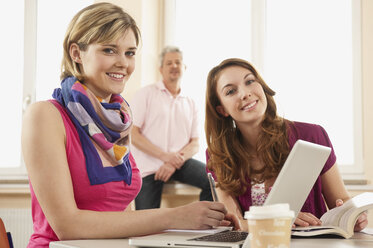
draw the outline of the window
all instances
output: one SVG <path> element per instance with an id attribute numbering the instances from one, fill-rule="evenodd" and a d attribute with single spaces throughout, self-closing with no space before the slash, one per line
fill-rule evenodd
<path id="1" fill-rule="evenodd" d="M 62 55 L 62 42 L 68 23 L 78 10 L 94 2 L 93 1 L 79 0 L 52 1 L 44 0 L 16 0 L 8 1 L 5 8 L 0 8 L 0 24 L 3 34 L 6 34 L 6 39 L 1 39 L 0 44 L 2 48 L 2 57 L 0 71 L 2 78 L 4 94 L 0 100 L 0 108 L 4 119 L 1 123 L 2 139 L 0 146 L 2 157 L 0 161 L 0 171 L 1 175 L 10 174 L 25 174 L 26 171 L 21 158 L 21 135 L 22 115 L 24 110 L 31 102 L 36 101 L 50 99 L 53 89 L 59 86 L 59 78 Z M 11 19 L 12 25 L 8 25 Z"/>
<path id="2" fill-rule="evenodd" d="M 359 64 L 355 57 L 360 49 L 353 39 L 360 36 L 357 28 L 352 25 L 359 20 L 358 16 L 353 16 L 353 5 L 359 1 L 343 0 L 314 0 L 310 1 L 286 0 L 267 0 L 266 13 L 266 27 L 264 77 L 273 89 L 278 92 L 276 99 L 278 104 L 280 114 L 288 119 L 297 120 L 321 124 L 327 131 L 332 141 L 338 159 L 338 163 L 344 171 L 351 170 L 351 166 L 355 164 L 355 169 L 362 167 L 361 150 L 362 137 L 358 130 L 361 130 L 361 104 L 357 101 L 361 99 L 359 71 L 354 69 L 354 63 Z"/>
<path id="3" fill-rule="evenodd" d="M 174 0 L 175 8 L 175 22 L 171 40 L 184 51 L 185 62 L 187 66 L 182 86 L 184 92 L 193 97 L 200 109 L 200 126 L 204 126 L 205 86 L 208 71 L 227 57 L 239 57 L 252 62 L 257 68 L 269 86 L 277 92 L 275 97 L 280 115 L 292 120 L 321 124 L 327 131 L 335 149 L 339 164 L 342 172 L 362 172 L 362 130 L 360 63 L 360 1 L 342 0 L 296 0 L 206 1 Z M 197 158 L 205 162 L 204 153 L 206 146 L 204 133 L 201 129 L 201 150 Z"/>
<path id="4" fill-rule="evenodd" d="M 24 38 L 24 13 L 25 5 L 24 1 L 8 1 L 6 7 L 0 8 L 0 25 L 3 35 L 0 41 L 0 45 L 2 49 L 0 72 L 2 76 L 2 96 L 0 99 L 0 106 L 2 118 L 1 125 L 2 135 L 2 142 L 0 142 L 0 148 L 1 154 L 0 167 L 10 167 L 14 168 L 20 165 L 21 160 L 20 141 L 23 97 L 24 63 L 24 46 L 23 42 Z M 20 11 L 9 11 L 16 9 Z M 11 20 L 12 25 L 8 25 Z"/>
<path id="5" fill-rule="evenodd" d="M 205 150 L 207 146 L 204 133 L 205 105 L 205 91 L 207 75 L 210 69 L 225 58 L 232 57 L 239 57 L 251 61 L 251 56 L 250 7 L 250 1 L 244 0 L 227 1 L 223 0 L 176 0 L 175 9 L 175 32 L 174 42 L 183 52 L 184 61 L 187 68 L 185 72 L 181 86 L 184 94 L 192 97 L 199 109 L 200 133 L 200 152 L 194 157 L 205 162 Z"/>

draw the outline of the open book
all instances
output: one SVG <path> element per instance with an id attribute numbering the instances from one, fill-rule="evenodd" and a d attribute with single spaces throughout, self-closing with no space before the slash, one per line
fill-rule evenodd
<path id="1" fill-rule="evenodd" d="M 299 227 L 293 228 L 292 233 L 293 236 L 304 237 L 320 235 L 337 235 L 345 238 L 349 238 L 353 236 L 354 232 L 354 226 L 359 215 L 363 212 L 369 209 L 373 208 L 373 193 L 369 192 L 365 192 L 354 197 L 347 201 L 341 206 L 330 210 L 325 213 L 321 218 L 322 224 L 321 226 Z"/>

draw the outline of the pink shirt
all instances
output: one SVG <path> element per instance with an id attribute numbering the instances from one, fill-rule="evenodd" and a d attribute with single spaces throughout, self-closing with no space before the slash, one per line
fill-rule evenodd
<path id="1" fill-rule="evenodd" d="M 167 152 L 176 152 L 182 149 L 185 145 L 189 143 L 191 138 L 198 138 L 197 111 L 194 101 L 190 98 L 180 94 L 174 98 L 171 93 L 166 89 L 163 82 L 160 81 L 155 84 L 148 85 L 139 90 L 134 96 L 130 106 L 133 114 L 134 125 L 140 128 L 141 133 L 152 143 L 161 149 Z M 155 173 L 164 162 L 143 152 L 132 145 L 131 150 L 143 177 Z"/>
<path id="2" fill-rule="evenodd" d="M 64 123 L 66 134 L 66 154 L 72 181 L 75 201 L 79 209 L 98 211 L 124 211 L 128 205 L 136 196 L 141 188 L 142 182 L 139 171 L 131 154 L 130 159 L 132 170 L 132 181 L 131 185 L 127 185 L 124 181 L 116 181 L 103 184 L 91 185 L 87 173 L 84 156 L 79 137 L 74 125 L 63 107 L 57 101 L 53 100 L 51 102 L 55 105 L 60 112 Z M 42 210 L 30 183 L 32 211 L 33 225 L 34 232 L 30 238 L 28 248 L 35 247 L 49 247 L 49 242 L 58 240 L 57 236 L 48 222 Z"/>

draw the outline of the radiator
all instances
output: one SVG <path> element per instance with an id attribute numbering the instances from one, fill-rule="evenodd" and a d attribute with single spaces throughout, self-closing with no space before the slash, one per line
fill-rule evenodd
<path id="1" fill-rule="evenodd" d="M 0 208 L 0 216 L 4 223 L 7 232 L 10 232 L 12 236 L 13 244 L 15 248 L 24 248 L 27 246 L 28 242 L 33 230 L 31 212 L 31 208 Z"/>

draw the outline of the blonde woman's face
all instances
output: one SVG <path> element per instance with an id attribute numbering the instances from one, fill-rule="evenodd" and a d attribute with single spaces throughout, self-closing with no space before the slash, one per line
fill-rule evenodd
<path id="1" fill-rule="evenodd" d="M 102 44 L 95 43 L 88 45 L 87 51 L 80 51 L 80 63 L 84 79 L 84 83 L 96 96 L 108 101 L 112 94 L 119 94 L 123 92 L 126 83 L 135 69 L 135 56 L 137 48 L 135 35 L 131 28 L 126 33 L 116 41 Z"/>
<path id="2" fill-rule="evenodd" d="M 221 103 L 216 109 L 218 113 L 226 117 L 231 116 L 235 121 L 237 126 L 244 125 L 259 125 L 264 117 L 267 106 L 267 100 L 263 88 L 251 71 L 245 68 L 238 66 L 232 66 L 224 69 L 220 72 L 220 76 L 217 81 L 217 94 Z"/>

